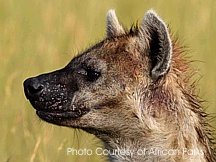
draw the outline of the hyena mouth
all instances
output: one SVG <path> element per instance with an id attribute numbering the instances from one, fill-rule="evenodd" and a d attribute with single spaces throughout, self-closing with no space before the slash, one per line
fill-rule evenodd
<path id="1" fill-rule="evenodd" d="M 81 117 L 86 114 L 90 111 L 90 109 L 84 106 L 64 105 L 65 106 L 60 105 L 58 102 L 48 106 L 49 105 L 45 105 L 47 104 L 43 102 L 39 102 L 30 100 L 31 103 L 36 110 L 36 114 L 42 119 L 48 122 L 55 121 L 59 121 L 65 119 L 76 119 Z"/>
<path id="2" fill-rule="evenodd" d="M 69 120 L 74 119 L 76 119 L 81 117 L 89 112 L 89 109 L 87 108 L 81 108 L 83 109 L 69 110 L 64 111 L 56 110 L 49 111 L 45 110 L 37 110 L 36 113 L 40 118 L 48 122 L 52 122 L 64 120 L 71 119 Z"/>

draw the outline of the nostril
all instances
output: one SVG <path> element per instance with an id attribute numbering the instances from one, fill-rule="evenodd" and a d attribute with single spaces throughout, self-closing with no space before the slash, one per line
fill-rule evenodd
<path id="1" fill-rule="evenodd" d="M 44 85 L 40 83 L 40 82 L 36 77 L 34 78 L 30 78 L 24 81 L 24 91 L 27 98 L 35 96 L 35 95 L 40 93 L 44 88 Z"/>
<path id="2" fill-rule="evenodd" d="M 27 85 L 27 87 L 28 91 L 32 94 L 35 94 L 39 92 L 44 88 L 43 85 Z"/>

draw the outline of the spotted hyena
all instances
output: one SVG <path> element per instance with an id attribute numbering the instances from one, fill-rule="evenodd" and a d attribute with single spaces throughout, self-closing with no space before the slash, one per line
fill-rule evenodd
<path id="1" fill-rule="evenodd" d="M 36 110 L 36 114 L 44 121 L 58 125 L 81 129 L 93 134 L 104 142 L 104 147 L 110 151 L 117 150 L 131 150 L 129 154 L 120 154 L 108 155 L 111 161 L 186 162 L 198 162 L 215 161 L 215 150 L 213 147 L 213 142 L 205 114 L 202 109 L 194 88 L 189 79 L 193 72 L 190 70 L 188 61 L 183 56 L 184 49 L 179 45 L 177 40 L 172 40 L 168 28 L 162 19 L 152 10 L 148 11 L 145 15 L 140 25 L 135 25 L 129 30 L 123 28 L 116 16 L 114 10 L 109 10 L 107 14 L 107 26 L 106 30 L 107 34 L 106 38 L 72 59 L 67 66 L 59 70 L 27 79 L 24 83 L 24 90 L 27 98 Z"/>

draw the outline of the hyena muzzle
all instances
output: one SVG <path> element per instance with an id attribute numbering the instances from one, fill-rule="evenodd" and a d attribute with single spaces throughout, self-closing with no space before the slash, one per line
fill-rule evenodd
<path id="1" fill-rule="evenodd" d="M 110 155 L 110 159 L 114 161 L 162 161 L 167 162 L 182 161 L 198 161 L 196 162 L 215 161 L 213 146 L 210 139 L 206 134 L 210 134 L 199 102 L 193 93 L 194 91 L 188 80 L 188 62 L 183 59 L 182 49 L 176 42 L 171 40 L 169 32 L 165 23 L 159 18 L 155 12 L 151 10 L 147 12 L 139 27 L 136 25 L 129 30 L 124 29 L 116 17 L 114 10 L 110 10 L 107 14 L 107 35 L 105 39 L 78 55 L 65 67 L 59 70 L 30 78 L 24 81 L 24 91 L 27 98 L 35 109 L 38 116 L 43 120 L 53 124 L 75 128 L 79 128 L 95 135 L 105 143 L 105 147 L 110 150 L 119 149 L 132 149 L 130 150 L 142 149 L 151 150 L 151 148 L 182 150 L 183 148 L 201 150 L 202 154 L 193 156 L 178 154 L 174 156 L 165 156 L 133 153 L 128 155 Z"/>

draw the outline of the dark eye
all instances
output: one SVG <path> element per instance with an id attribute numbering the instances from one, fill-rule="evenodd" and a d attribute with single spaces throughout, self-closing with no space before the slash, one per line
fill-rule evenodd
<path id="1" fill-rule="evenodd" d="M 87 74 L 86 72 L 86 77 L 88 81 L 95 81 L 100 77 L 100 73 L 93 70 L 88 69 L 86 70 Z"/>
<path id="2" fill-rule="evenodd" d="M 92 82 L 96 80 L 100 77 L 100 73 L 90 69 L 85 69 L 81 70 L 77 73 L 84 75 L 85 75 L 86 79 L 87 80 Z"/>

